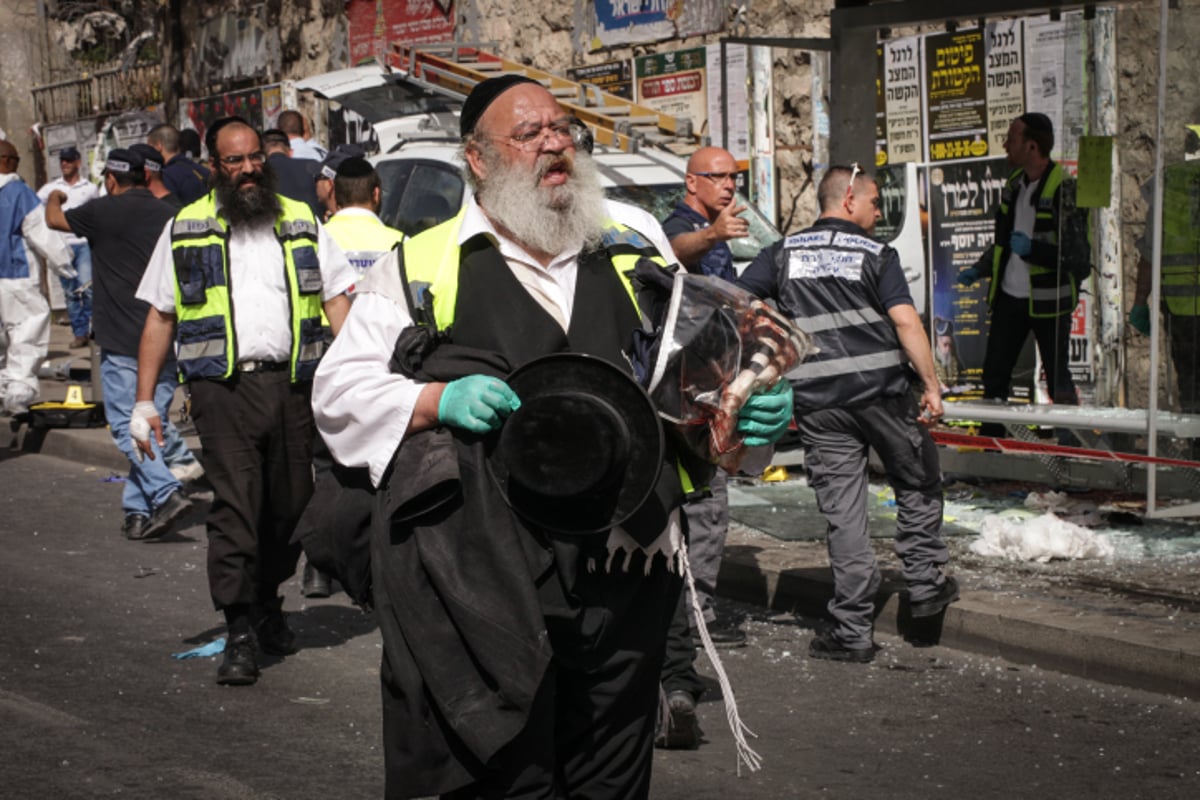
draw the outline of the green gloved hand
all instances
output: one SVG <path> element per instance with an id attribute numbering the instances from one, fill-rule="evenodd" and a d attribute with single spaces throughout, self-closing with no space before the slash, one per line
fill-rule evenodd
<path id="1" fill-rule="evenodd" d="M 482 434 L 500 428 L 505 417 L 520 407 L 520 400 L 509 386 L 501 379 L 483 375 L 469 375 L 448 383 L 444 389 L 438 407 L 438 418 L 440 422 L 475 433 Z"/>
<path id="2" fill-rule="evenodd" d="M 1137 304 L 1131 307 L 1128 317 L 1129 324 L 1142 334 L 1147 335 L 1150 333 L 1151 324 L 1149 308 L 1147 304 Z"/>
<path id="3" fill-rule="evenodd" d="M 785 379 L 781 379 L 771 388 L 757 392 L 749 397 L 739 412 L 737 430 L 744 434 L 743 443 L 747 446 L 762 446 L 772 444 L 779 440 L 786 431 L 793 415 L 793 392 L 789 382 Z"/>

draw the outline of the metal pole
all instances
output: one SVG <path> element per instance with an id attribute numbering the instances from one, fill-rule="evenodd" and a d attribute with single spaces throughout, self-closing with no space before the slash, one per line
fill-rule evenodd
<path id="1" fill-rule="evenodd" d="M 1168 50 L 1168 10 L 1169 0 L 1160 0 L 1160 18 L 1156 137 L 1153 195 L 1151 208 L 1154 215 L 1154 223 L 1151 240 L 1152 246 L 1152 285 L 1149 301 L 1150 309 L 1160 310 L 1162 229 L 1164 215 L 1163 200 L 1165 120 Z M 1158 367 L 1161 311 L 1151 316 L 1149 393 L 1147 435 L 1149 455 L 1153 457 L 1157 452 L 1158 404 Z M 1147 492 L 1146 513 L 1149 517 L 1154 516 L 1156 505 L 1156 470 L 1152 463 L 1148 468 L 1146 487 Z"/>

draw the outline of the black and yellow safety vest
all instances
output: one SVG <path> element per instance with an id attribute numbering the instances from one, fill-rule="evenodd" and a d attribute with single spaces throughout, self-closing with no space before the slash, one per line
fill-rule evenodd
<path id="1" fill-rule="evenodd" d="M 175 273 L 178 363 L 181 382 L 197 378 L 230 378 L 239 357 L 233 318 L 228 244 L 229 228 L 217 212 L 213 191 L 178 212 L 172 225 L 171 241 Z M 323 285 L 318 257 L 318 227 L 308 205 L 279 195 L 282 210 L 273 228 L 283 253 L 291 319 L 290 375 L 293 382 L 311 380 L 326 347 L 321 330 L 322 294 Z"/>
<path id="2" fill-rule="evenodd" d="M 1163 202 L 1163 221 L 1161 271 L 1161 295 L 1169 313 L 1178 316 L 1200 316 L 1200 161 L 1174 165 L 1165 171 Z"/>
<path id="3" fill-rule="evenodd" d="M 1062 263 L 1059 244 L 1062 209 L 1061 187 L 1063 182 L 1063 170 L 1059 164 L 1052 162 L 1042 178 L 1035 197 L 1036 211 L 1034 228 L 1031 236 L 1032 250 L 1024 259 L 1028 265 L 1030 280 L 1029 312 L 1031 317 L 1054 317 L 1072 313 L 1078 301 L 1077 278 Z M 1019 197 L 1024 171 L 1018 168 L 1010 176 L 1004 188 L 997 214 L 996 239 L 1007 244 L 993 247 L 992 277 L 988 298 L 989 306 L 993 303 L 1001 285 L 1003 272 L 1011 255 L 1007 242 L 1013 230 L 1015 217 L 1015 203 Z"/>

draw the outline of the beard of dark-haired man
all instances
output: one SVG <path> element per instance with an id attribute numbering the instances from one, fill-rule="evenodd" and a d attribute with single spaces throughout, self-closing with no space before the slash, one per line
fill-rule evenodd
<path id="1" fill-rule="evenodd" d="M 213 171 L 213 179 L 217 200 L 227 220 L 234 226 L 255 226 L 266 223 L 273 224 L 282 211 L 276 188 L 277 184 L 275 175 L 269 164 L 265 163 L 251 172 L 242 172 L 235 177 L 227 174 L 225 170 L 220 169 Z"/>

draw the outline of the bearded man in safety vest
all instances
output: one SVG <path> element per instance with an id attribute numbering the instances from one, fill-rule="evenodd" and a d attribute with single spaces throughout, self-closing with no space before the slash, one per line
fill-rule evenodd
<path id="1" fill-rule="evenodd" d="M 1008 161 L 1014 170 L 1006 182 L 996 214 L 994 242 L 977 263 L 958 274 L 958 283 L 970 287 L 988 270 L 991 278 L 988 297 L 991 316 L 982 376 L 985 399 L 1008 400 L 1014 369 L 1029 333 L 1033 332 L 1044 368 L 1048 393 L 1055 403 L 1078 405 L 1078 397 L 1069 368 L 1070 317 L 1077 304 L 1079 286 L 1090 270 L 1085 216 L 1074 207 L 1074 184 L 1066 179 L 1062 167 L 1049 158 L 1055 141 L 1052 124 L 1046 115 L 1030 111 L 1012 121 L 1004 143 Z M 984 426 L 984 434 L 1004 436 L 1003 426 Z"/>
<path id="2" fill-rule="evenodd" d="M 487 435 L 520 411 L 521 399 L 502 377 L 550 353 L 587 354 L 629 375 L 635 332 L 647 321 L 626 276 L 640 260 L 665 265 L 672 252 L 657 221 L 641 210 L 605 199 L 579 128 L 546 89 L 529 78 L 507 75 L 480 82 L 465 101 L 460 119 L 466 176 L 473 190 L 456 217 L 406 240 L 402 248 L 377 263 L 358 286 L 347 324 L 317 372 L 313 401 L 319 428 L 340 464 L 366 467 L 377 490 L 371 545 L 374 603 L 384 643 L 382 678 L 387 797 L 578 797 L 637 800 L 649 794 L 653 733 L 666 631 L 681 589 L 670 539 L 680 533 L 685 475 L 665 458 L 652 493 L 621 526 L 568 537 L 520 518 L 499 501 L 487 468 Z M 413 361 L 401 344 L 430 328 L 454 347 L 438 352 L 440 368 L 456 376 L 422 378 L 389 368 L 394 361 Z M 750 400 L 748 408 L 773 408 L 762 442 L 786 430 L 791 392 Z M 435 507 L 424 514 L 401 496 Z M 455 480 L 435 480 L 450 468 Z"/>
<path id="3" fill-rule="evenodd" d="M 180 379 L 190 385 L 192 414 L 202 446 L 202 461 L 215 496 L 207 518 L 209 587 L 215 607 L 225 615 L 229 636 L 216 680 L 222 685 L 251 685 L 258 679 L 257 651 L 283 656 L 296 652 L 295 636 L 286 623 L 277 589 L 294 574 L 301 546 L 292 542 L 293 530 L 313 490 L 312 447 L 314 432 L 309 396 L 312 377 L 326 347 L 321 318 L 324 310 L 335 335 L 344 320 L 355 275 L 344 254 L 303 203 L 278 194 L 259 133 L 239 117 L 215 121 L 206 134 L 214 177 L 213 188 L 166 223 L 135 296 L 150 305 L 139 346 L 137 396 L 129 427 L 141 451 L 151 458 L 150 435 L 162 446 L 162 420 L 153 402 L 156 380 L 174 342 Z"/>

